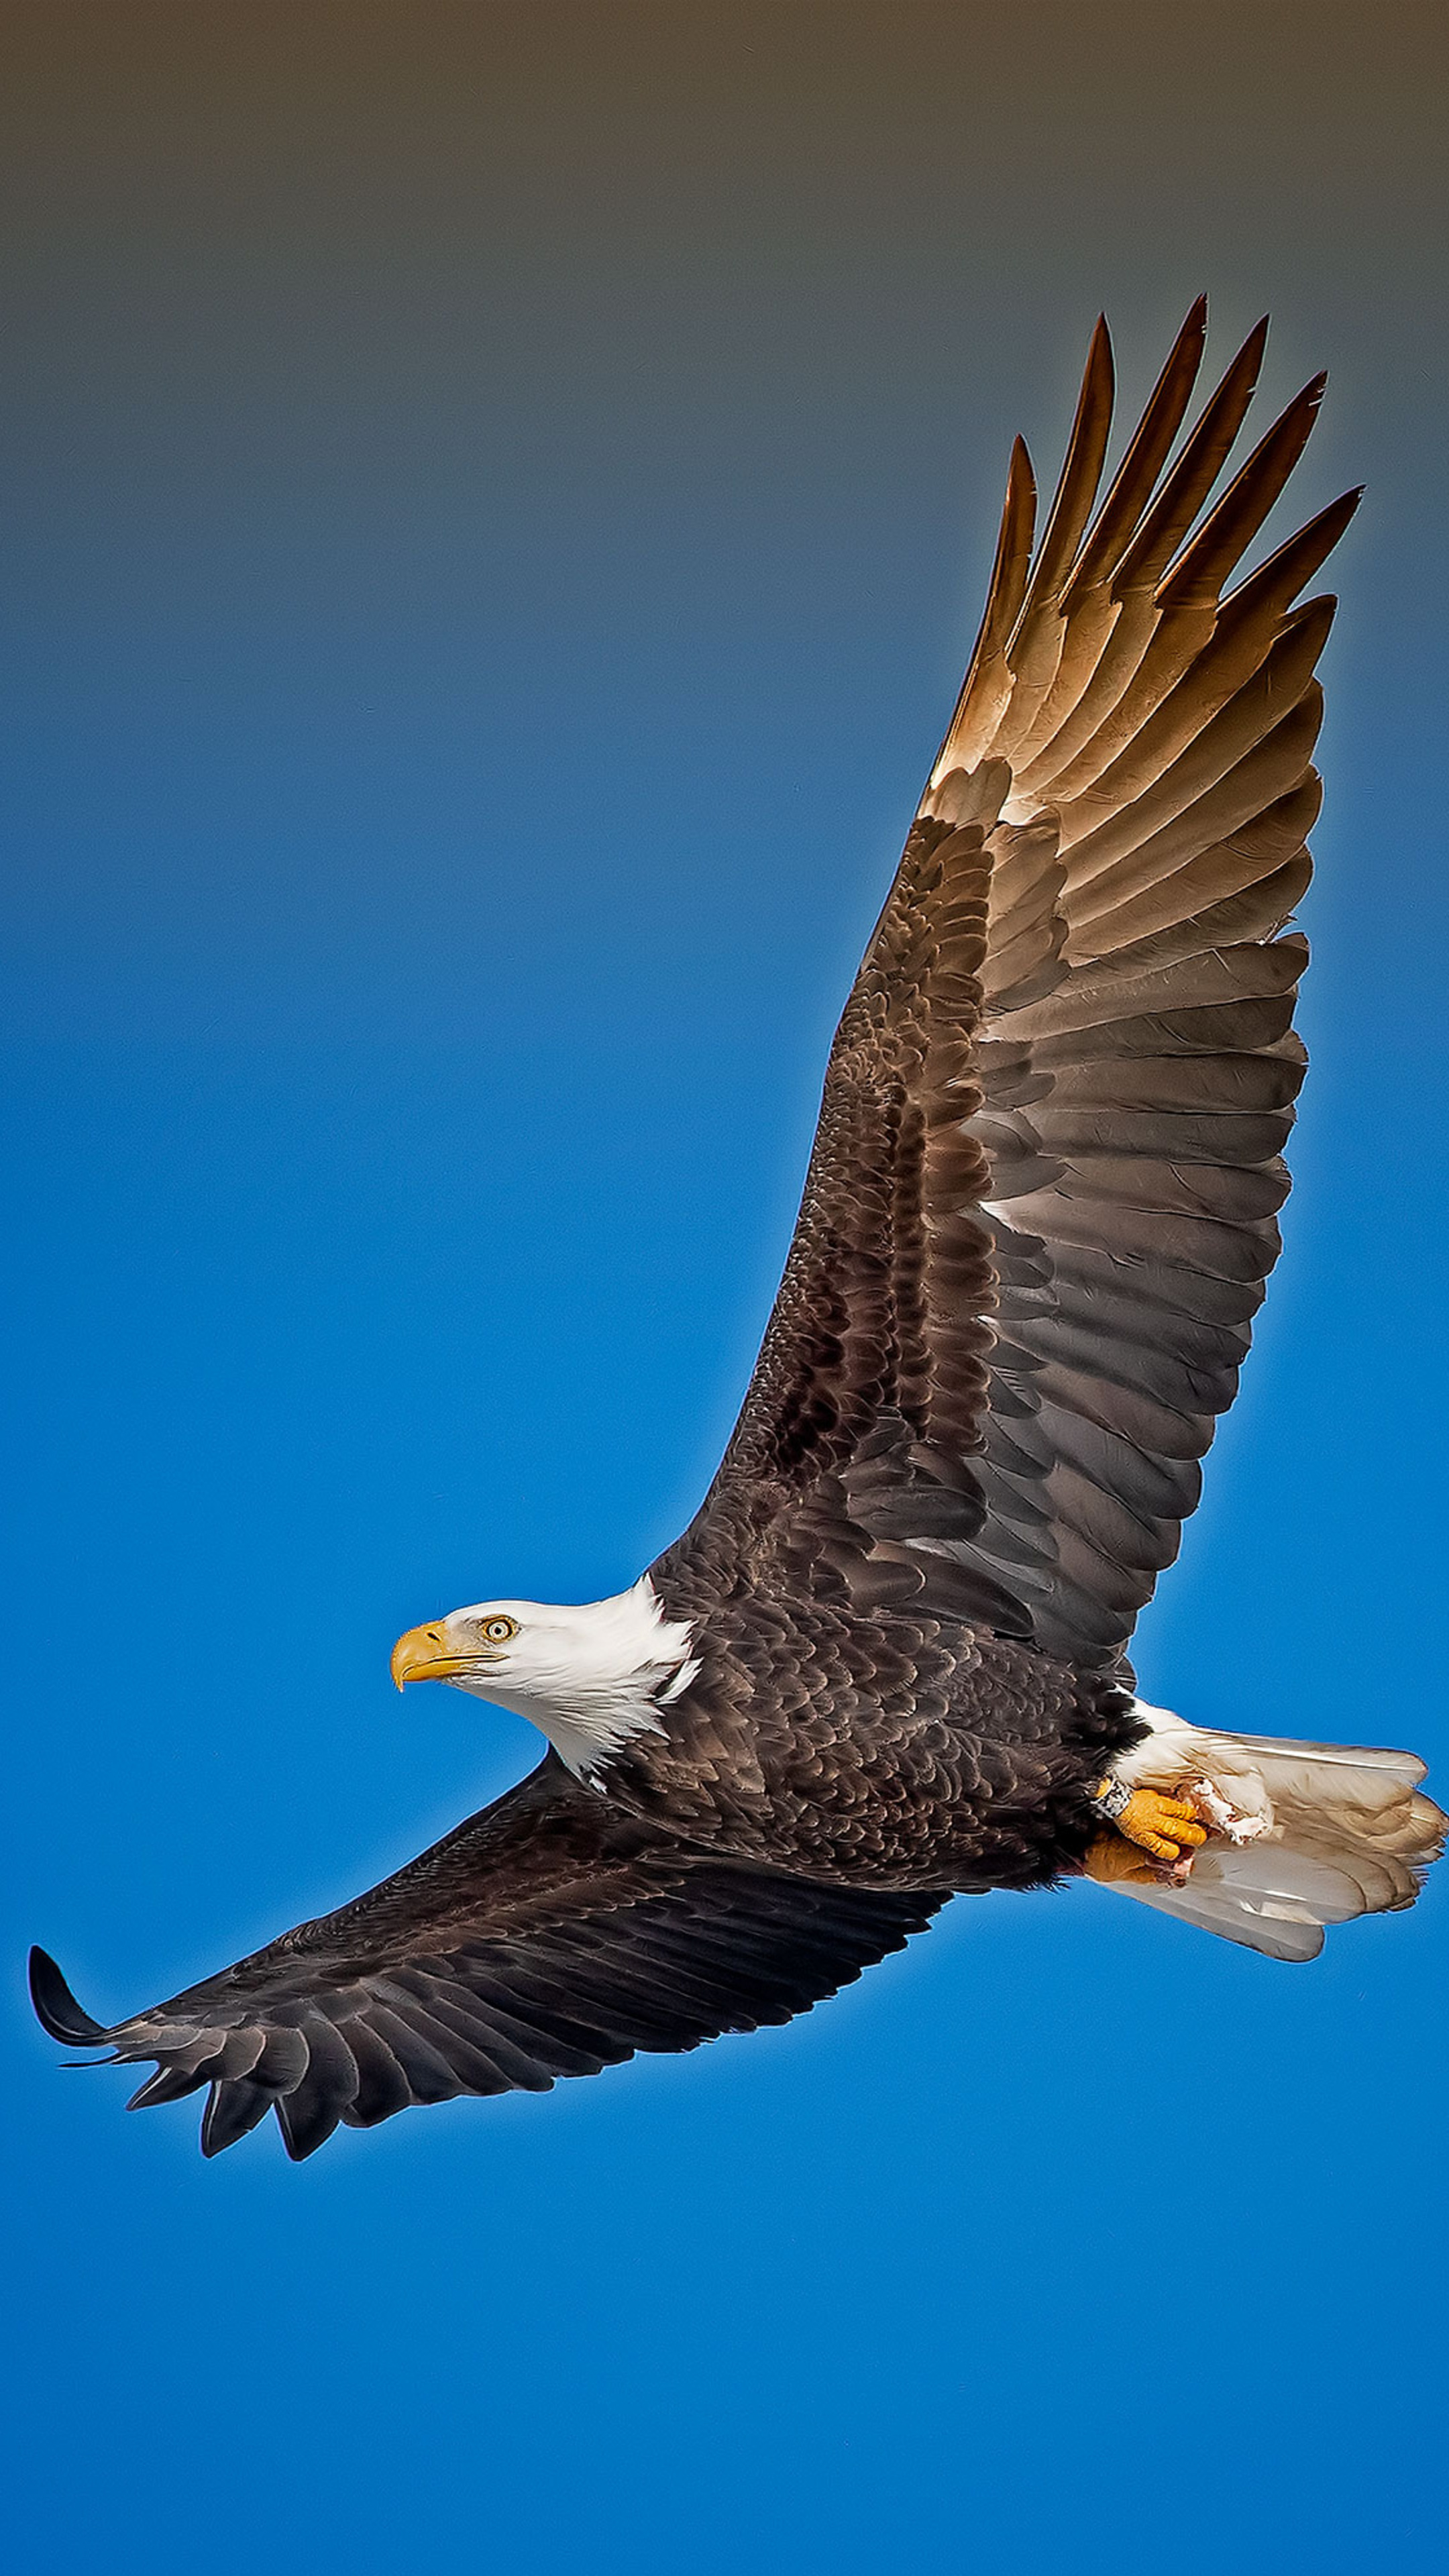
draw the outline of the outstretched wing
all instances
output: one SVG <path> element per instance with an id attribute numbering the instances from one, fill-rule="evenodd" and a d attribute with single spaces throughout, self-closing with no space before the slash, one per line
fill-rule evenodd
<path id="1" fill-rule="evenodd" d="M 75 2046 L 111 2045 L 115 2060 L 158 2064 L 130 2107 L 157 2105 L 209 2087 L 201 2147 L 214 2156 L 274 2110 L 289 2154 L 299 2160 L 323 2144 L 340 2122 L 365 2128 L 412 2104 L 519 2089 L 547 2090 L 559 2076 L 592 2074 L 639 2051 L 680 2052 L 723 2033 L 783 2022 L 836 1991 L 924 1926 L 945 1897 L 852 1891 L 713 1858 L 617 1813 L 550 1755 L 528 1779 L 366 1895 L 137 2017 L 105 2029 L 82 2010 L 45 1952 L 31 1953 L 32 1999 L 50 2036 Z"/>
<path id="2" fill-rule="evenodd" d="M 685 1597 L 779 1576 L 869 1607 L 892 1601 L 976 1619 L 1087 1665 L 1112 1667 L 1200 1492 L 1200 1461 L 1235 1383 L 1279 1239 L 1274 1216 L 1289 1186 L 1281 1156 L 1305 1059 L 1290 1024 L 1306 943 L 1283 928 L 1307 884 L 1321 695 L 1313 674 L 1335 603 L 1294 604 L 1353 514 L 1357 493 L 1327 508 L 1225 598 L 1224 587 L 1279 496 L 1313 426 L 1322 378 L 1293 401 L 1204 516 L 1255 389 L 1266 326 L 1254 331 L 1172 458 L 1203 352 L 1205 304 L 1194 306 L 1096 516 L 1112 407 L 1111 344 L 1099 323 L 1057 493 L 1035 554 L 1032 470 L 1017 442 L 983 627 L 950 728 L 832 1050 L 802 1213 L 756 1373 L 714 1488 L 658 1575 Z"/>

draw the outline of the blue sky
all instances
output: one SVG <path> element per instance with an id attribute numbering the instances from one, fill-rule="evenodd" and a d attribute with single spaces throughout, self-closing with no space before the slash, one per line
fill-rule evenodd
<path id="1" fill-rule="evenodd" d="M 132 2009 L 370 1883 L 532 1762 L 527 1728 L 449 1692 L 392 1693 L 386 1652 L 400 1628 L 483 1593 L 590 1598 L 630 1580 L 694 1508 L 741 1394 L 789 1233 L 826 1045 L 970 643 L 1012 431 L 1053 467 L 1093 314 L 1107 302 L 1129 403 L 1203 283 L 1223 358 L 1266 302 L 1279 313 L 1266 398 L 1334 371 L 1301 508 L 1366 479 L 1370 496 L 1341 553 L 1304 1024 L 1312 1051 L 1281 1270 L 1197 1520 L 1139 1640 L 1143 1689 L 1202 1721 L 1414 1746 L 1448 1760 L 1440 1674 L 1444 1007 L 1442 349 L 1426 314 L 1443 220 L 1426 175 L 1418 12 L 1328 9 L 1305 75 L 1283 10 L 1252 56 L 1144 58 L 1131 8 L 1104 8 L 1086 72 L 1070 11 L 1043 11 L 1037 91 L 940 150 L 922 59 L 1000 87 L 1002 36 L 966 13 L 857 11 L 827 72 L 788 46 L 665 43 L 669 14 L 624 11 L 637 52 L 571 46 L 557 82 L 491 12 L 333 10 L 288 12 L 140 9 L 19 45 L 9 431 L 7 1191 L 12 1227 L 11 1842 L 4 1875 L 10 2338 L 8 2517 L 25 2571 L 393 2568 L 872 2571 L 904 2566 L 1358 2570 L 1438 2536 L 1445 1897 L 1340 1934 L 1313 1969 L 1281 1970 L 1089 1889 L 958 1904 L 932 1936 L 796 2026 L 531 2097 L 417 2113 L 290 2169 L 270 2128 L 203 2168 L 190 2107 L 124 2121 L 120 2077 L 60 2074 L 21 1997 L 23 1946 L 43 1939 L 96 2011 Z"/>

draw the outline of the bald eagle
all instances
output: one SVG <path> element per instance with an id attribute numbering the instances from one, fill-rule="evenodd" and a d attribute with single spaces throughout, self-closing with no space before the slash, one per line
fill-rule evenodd
<path id="1" fill-rule="evenodd" d="M 1412 1754 L 1210 1733 L 1141 1701 L 1125 1654 L 1136 1615 L 1174 1555 L 1278 1249 L 1286 1141 L 1306 1058 L 1291 1023 L 1306 943 L 1288 924 L 1309 880 L 1322 653 L 1335 601 L 1302 598 L 1360 497 L 1339 498 L 1227 590 L 1307 442 L 1324 378 L 1293 400 L 1211 502 L 1254 395 L 1267 326 L 1255 328 L 1182 437 L 1207 330 L 1204 301 L 1189 313 L 1100 505 L 1114 388 L 1109 336 L 1098 322 L 1056 493 L 1036 545 L 1034 475 L 1017 441 L 979 641 L 832 1047 L 801 1213 L 754 1376 L 720 1469 L 692 1525 L 626 1593 L 580 1607 L 486 1600 L 411 1629 L 393 1651 L 395 1681 L 438 1680 L 524 1714 L 549 1741 L 533 1774 L 368 1894 L 139 2015 L 103 2027 L 79 2007 L 51 1959 L 32 1954 L 34 2005 L 54 2038 L 156 2065 L 135 2105 L 207 2091 L 201 2146 L 212 2156 L 274 2112 L 291 2157 L 416 2103 L 529 2088 L 801 2013 L 923 1928 L 952 1894 L 1090 1878 L 1281 1961 L 1312 1958 L 1329 1923 L 1411 1903 L 1445 1827 Z"/>

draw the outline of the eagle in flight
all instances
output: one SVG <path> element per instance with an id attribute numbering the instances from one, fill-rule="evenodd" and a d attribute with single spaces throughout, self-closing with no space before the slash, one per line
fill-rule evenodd
<path id="1" fill-rule="evenodd" d="M 1212 501 L 1255 391 L 1267 326 L 1255 328 L 1183 436 L 1207 329 L 1202 300 L 1190 311 L 1100 505 L 1113 396 L 1110 337 L 1098 323 L 1059 482 L 1039 540 L 1028 452 L 1015 445 L 984 618 L 965 681 L 832 1047 L 802 1208 L 757 1367 L 720 1469 L 692 1525 L 626 1593 L 580 1607 L 486 1600 L 411 1629 L 391 1658 L 396 1682 L 442 1681 L 525 1715 L 549 1741 L 532 1775 L 378 1887 L 169 2000 L 104 2029 L 77 2004 L 52 1959 L 32 1954 L 35 2008 L 55 2039 L 157 2064 L 135 2105 L 206 2091 L 201 2146 L 215 2155 L 273 2111 L 291 2157 L 416 2103 L 529 2088 L 801 2013 L 923 1928 L 953 1893 L 1090 1878 L 1282 1961 L 1312 1958 L 1329 1923 L 1410 1904 L 1445 1827 L 1410 1753 L 1209 1733 L 1139 1700 L 1125 1654 L 1136 1615 L 1174 1555 L 1278 1249 L 1286 1141 L 1306 1057 L 1291 1023 L 1306 943 L 1288 924 L 1309 880 L 1322 653 L 1335 601 L 1302 597 L 1357 506 L 1348 493 L 1227 589 L 1305 448 L 1325 381 L 1307 384 Z"/>

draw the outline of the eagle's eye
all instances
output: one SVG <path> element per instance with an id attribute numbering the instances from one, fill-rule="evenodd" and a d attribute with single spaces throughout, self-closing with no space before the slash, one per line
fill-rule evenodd
<path id="1" fill-rule="evenodd" d="M 519 1623 L 505 1615 L 496 1615 L 481 1622 L 481 1635 L 484 1641 L 493 1645 L 504 1645 L 519 1634 Z"/>

